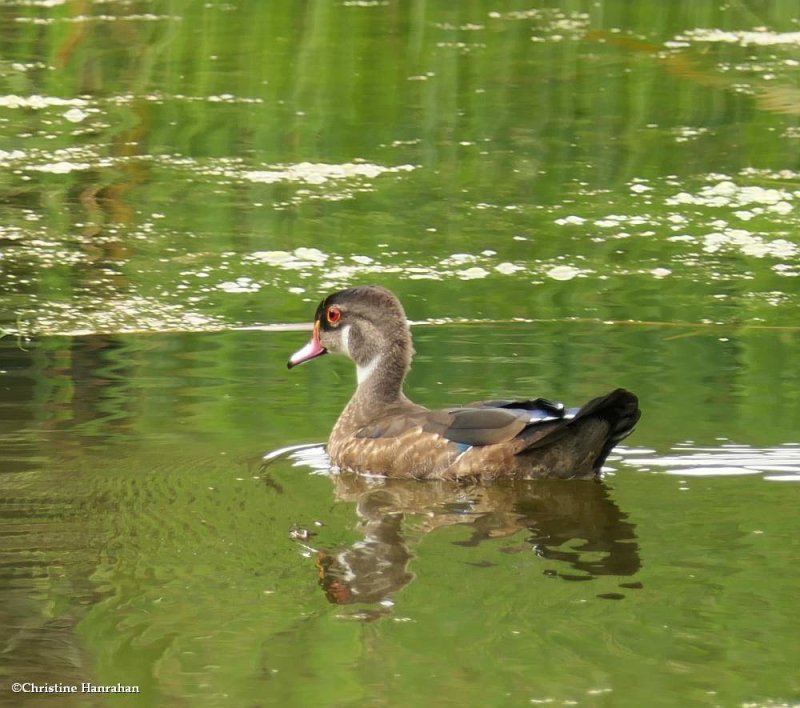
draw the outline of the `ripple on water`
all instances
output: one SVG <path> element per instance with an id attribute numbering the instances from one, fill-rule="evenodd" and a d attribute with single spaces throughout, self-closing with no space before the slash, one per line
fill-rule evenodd
<path id="1" fill-rule="evenodd" d="M 764 479 L 771 481 L 790 482 L 800 482 L 800 446 L 788 444 L 771 448 L 757 448 L 746 445 L 722 445 L 718 447 L 705 447 L 675 446 L 668 455 L 643 454 L 635 449 L 622 448 L 617 450 L 628 466 L 644 471 L 683 477 L 716 477 L 754 475 L 763 475 Z"/>
<path id="2" fill-rule="evenodd" d="M 279 459 L 288 458 L 291 462 L 291 467 L 308 467 L 313 473 L 325 475 L 330 474 L 333 469 L 323 443 L 308 443 L 282 447 L 265 454 L 261 460 L 264 468 Z"/>

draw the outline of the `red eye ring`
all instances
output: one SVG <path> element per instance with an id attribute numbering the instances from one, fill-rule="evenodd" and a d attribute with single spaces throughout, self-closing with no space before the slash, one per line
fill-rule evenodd
<path id="1" fill-rule="evenodd" d="M 332 306 L 327 309 L 326 314 L 326 318 L 329 324 L 334 324 L 338 323 L 341 318 L 341 312 L 336 306 Z"/>

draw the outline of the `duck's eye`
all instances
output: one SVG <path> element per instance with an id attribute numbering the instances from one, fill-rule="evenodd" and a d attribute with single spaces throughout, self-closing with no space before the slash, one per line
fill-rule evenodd
<path id="1" fill-rule="evenodd" d="M 341 311 L 336 307 L 333 306 L 328 308 L 326 315 L 327 320 L 329 324 L 334 324 L 338 323 L 341 318 Z"/>

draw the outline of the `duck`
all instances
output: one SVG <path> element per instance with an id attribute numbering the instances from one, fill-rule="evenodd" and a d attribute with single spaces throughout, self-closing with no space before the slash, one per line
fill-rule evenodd
<path id="1" fill-rule="evenodd" d="M 407 316 L 398 298 L 385 287 L 370 285 L 343 289 L 324 297 L 315 311 L 311 340 L 288 358 L 289 370 L 329 353 L 347 356 L 355 363 L 357 387 L 332 429 L 326 447 L 331 462 L 337 469 L 364 475 L 424 480 L 446 480 L 471 483 L 507 479 L 598 479 L 604 463 L 612 448 L 632 432 L 640 416 L 637 396 L 622 388 L 616 389 L 577 408 L 567 408 L 563 403 L 543 398 L 479 401 L 443 409 L 429 409 L 410 400 L 402 390 L 415 352 Z"/>

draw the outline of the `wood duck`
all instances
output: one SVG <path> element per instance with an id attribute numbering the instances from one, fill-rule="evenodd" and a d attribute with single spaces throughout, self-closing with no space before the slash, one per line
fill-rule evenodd
<path id="1" fill-rule="evenodd" d="M 615 390 L 576 409 L 566 409 L 563 404 L 543 399 L 481 401 L 453 408 L 431 410 L 412 402 L 403 394 L 403 382 L 409 370 L 414 351 L 405 312 L 399 300 L 387 289 L 376 286 L 361 286 L 332 293 L 316 309 L 311 340 L 288 359 L 289 368 L 331 352 L 346 355 L 356 363 L 357 389 L 331 431 L 327 448 L 332 464 L 357 473 L 402 478 L 484 481 L 497 479 L 588 478 L 598 477 L 602 466 L 611 449 L 631 432 L 640 416 L 637 397 L 624 389 Z"/>

